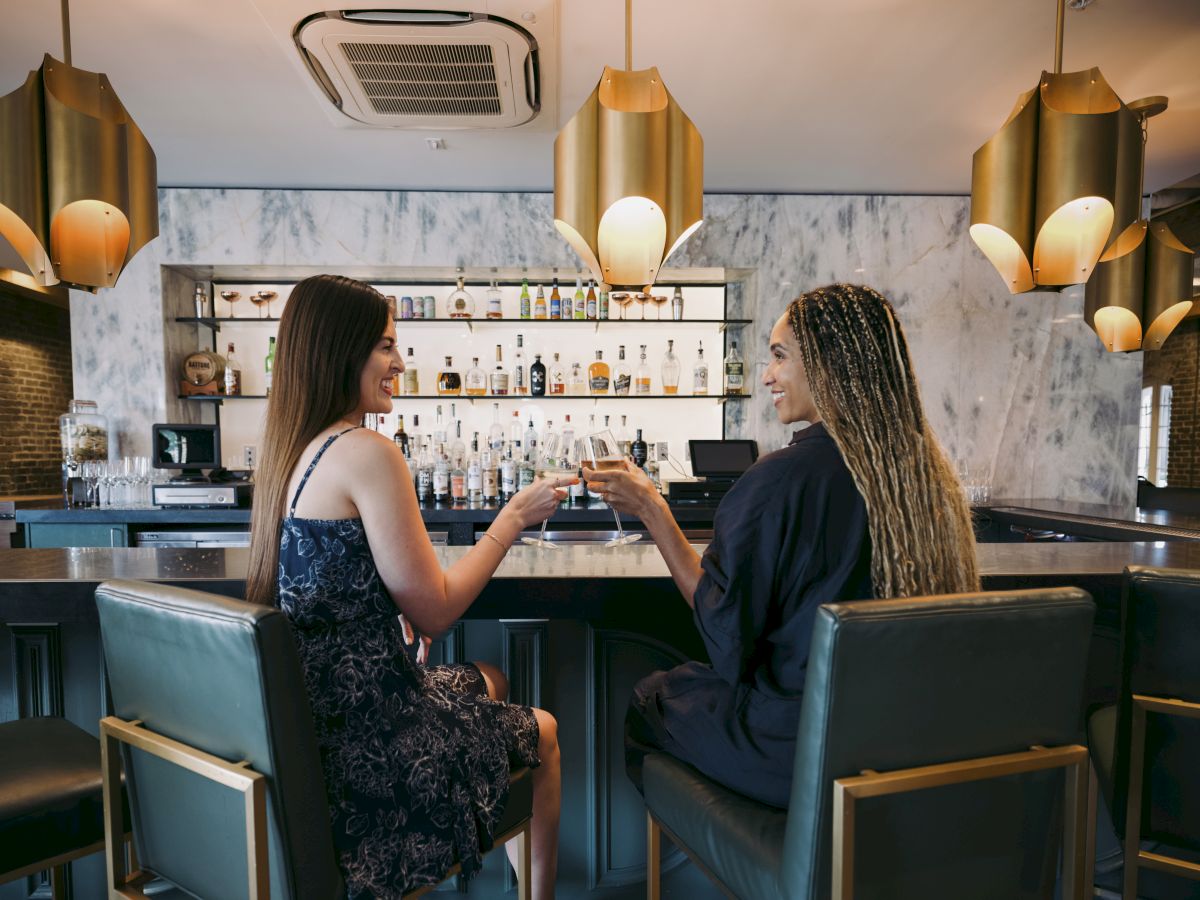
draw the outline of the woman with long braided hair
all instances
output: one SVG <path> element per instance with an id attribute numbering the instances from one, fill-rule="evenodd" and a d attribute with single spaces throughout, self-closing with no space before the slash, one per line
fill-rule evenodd
<path id="1" fill-rule="evenodd" d="M 671 753 L 736 791 L 779 807 L 787 806 L 809 645 L 817 606 L 823 603 L 870 598 L 893 598 L 979 590 L 974 538 L 966 499 L 925 417 L 902 329 L 888 300 L 871 288 L 837 283 L 808 292 L 792 302 L 770 332 L 770 361 L 762 379 L 783 424 L 809 422 L 784 449 L 765 455 L 740 478 L 716 511 L 713 541 L 701 557 L 690 547 L 660 494 L 640 470 L 584 471 L 589 485 L 618 510 L 639 517 L 659 547 L 704 639 L 712 665 L 693 662 L 649 676 L 637 684 L 626 721 L 627 769 L 640 790 L 642 757 L 652 749 Z"/>

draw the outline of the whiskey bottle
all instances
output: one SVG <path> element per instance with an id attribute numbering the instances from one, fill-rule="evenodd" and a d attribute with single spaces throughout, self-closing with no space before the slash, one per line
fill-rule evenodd
<path id="1" fill-rule="evenodd" d="M 566 381 L 564 368 L 559 361 L 559 353 L 555 353 L 553 361 L 548 372 L 548 393 L 551 395 L 565 395 L 566 391 Z"/>
<path id="2" fill-rule="evenodd" d="M 595 354 L 595 360 L 589 367 L 588 375 L 590 392 L 594 395 L 608 395 L 610 385 L 610 366 L 603 361 L 603 351 L 597 350 Z"/>
<path id="3" fill-rule="evenodd" d="M 456 396 L 462 393 L 462 379 L 460 375 L 453 367 L 452 357 L 446 356 L 444 368 L 439 372 L 437 382 L 437 394 L 445 396 Z"/>
<path id="4" fill-rule="evenodd" d="M 530 391 L 533 396 L 544 396 L 546 393 L 546 367 L 541 361 L 541 354 L 535 354 L 535 361 L 530 367 Z"/>
<path id="5" fill-rule="evenodd" d="M 708 363 L 704 360 L 702 342 L 699 342 L 697 359 L 693 366 L 693 395 L 706 395 L 708 392 L 708 384 L 709 370 Z"/>
<path id="6" fill-rule="evenodd" d="M 594 280 L 589 280 L 589 284 L 586 299 L 586 318 L 589 320 L 598 320 L 598 303 L 595 288 Z"/>
<path id="7" fill-rule="evenodd" d="M 549 313 L 550 319 L 555 320 L 562 318 L 562 301 L 559 291 L 558 280 L 555 276 L 553 283 L 549 304 Z"/>
<path id="8" fill-rule="evenodd" d="M 510 385 L 514 395 L 526 395 L 530 393 L 523 349 L 523 335 L 518 334 L 516 350 L 514 356 L 514 365 Z"/>
<path id="9" fill-rule="evenodd" d="M 224 395 L 229 396 L 239 396 L 242 392 L 242 377 L 240 364 L 235 355 L 235 343 L 229 342 L 227 348 L 223 383 Z"/>
<path id="10" fill-rule="evenodd" d="M 419 374 L 417 365 L 413 351 L 413 348 L 409 347 L 405 359 L 405 370 L 403 374 L 404 395 L 417 395 L 420 393 L 419 386 Z"/>
<path id="11" fill-rule="evenodd" d="M 496 344 L 496 366 L 494 371 L 490 377 L 490 391 L 492 395 L 499 396 L 504 396 L 508 394 L 509 390 L 509 374 L 504 370 L 502 358 L 502 345 Z"/>
<path id="12" fill-rule="evenodd" d="M 646 360 L 646 349 L 647 345 L 640 345 L 640 362 L 635 375 L 635 394 L 640 395 L 649 395 L 651 392 L 651 370 Z"/>
<path id="13" fill-rule="evenodd" d="M 502 299 L 502 295 L 497 285 L 497 281 L 494 277 L 486 294 L 486 318 L 496 320 L 503 318 Z"/>
<path id="14" fill-rule="evenodd" d="M 637 429 L 636 433 L 636 437 L 631 446 L 631 456 L 633 461 L 636 466 L 641 467 L 645 466 L 648 458 L 648 444 L 643 440 L 642 429 Z"/>
<path id="15" fill-rule="evenodd" d="M 583 320 L 588 318 L 586 310 L 586 300 L 581 281 L 581 277 L 577 275 L 573 306 L 573 318 L 576 320 Z"/>
<path id="16" fill-rule="evenodd" d="M 474 298 L 464 289 L 464 276 L 457 276 L 457 288 L 447 299 L 447 309 L 449 318 L 458 319 L 468 319 L 473 316 L 475 308 Z"/>
<path id="17" fill-rule="evenodd" d="M 273 370 L 275 361 L 276 343 L 276 337 L 272 335 L 269 339 L 269 345 L 268 352 L 264 360 L 265 376 L 265 394 L 269 397 L 271 393 L 273 380 Z M 396 390 L 393 378 L 392 394 L 396 394 Z"/>
<path id="18" fill-rule="evenodd" d="M 531 302 L 527 278 L 522 278 L 522 288 L 519 300 L 519 318 L 523 320 L 531 319 Z"/>
<path id="19" fill-rule="evenodd" d="M 540 283 L 537 289 L 537 293 L 533 308 L 533 318 L 539 320 L 543 320 L 547 319 L 547 304 L 543 287 Z"/>
<path id="20" fill-rule="evenodd" d="M 681 368 L 679 360 L 673 350 L 673 340 L 668 340 L 668 347 L 661 366 L 662 389 L 664 394 L 671 395 L 677 394 Z"/>
<path id="21" fill-rule="evenodd" d="M 738 344 L 734 340 L 724 362 L 725 394 L 740 395 L 744 392 L 744 365 L 738 349 Z"/>
<path id="22" fill-rule="evenodd" d="M 620 345 L 618 349 L 618 360 L 613 370 L 612 380 L 613 394 L 620 396 L 627 396 L 630 392 L 632 378 L 631 371 L 625 360 L 625 345 Z"/>
<path id="23" fill-rule="evenodd" d="M 465 375 L 465 391 L 468 396 L 482 396 L 487 394 L 487 382 L 485 373 L 479 366 L 479 362 L 478 358 L 472 358 L 472 365 Z"/>

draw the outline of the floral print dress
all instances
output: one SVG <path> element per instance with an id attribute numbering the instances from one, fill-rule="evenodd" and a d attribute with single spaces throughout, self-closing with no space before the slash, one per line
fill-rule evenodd
<path id="1" fill-rule="evenodd" d="M 454 862 L 461 862 L 464 876 L 476 873 L 507 801 L 510 765 L 537 766 L 538 725 L 531 709 L 489 700 L 481 673 L 472 665 L 420 666 L 408 654 L 395 606 L 378 574 L 361 519 L 304 519 L 293 515 L 301 492 L 322 455 L 344 431 L 330 437 L 310 462 L 283 523 L 279 557 L 278 597 L 295 633 L 318 738 L 336 849 L 350 898 L 397 898 L 420 886 L 439 882 Z"/>

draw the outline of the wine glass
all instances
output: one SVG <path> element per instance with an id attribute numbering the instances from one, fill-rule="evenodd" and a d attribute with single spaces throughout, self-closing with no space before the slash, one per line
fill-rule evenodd
<path id="1" fill-rule="evenodd" d="M 633 301 L 628 292 L 614 292 L 610 294 L 610 301 L 618 306 L 619 319 L 625 319 L 625 308 Z"/>
<path id="2" fill-rule="evenodd" d="M 669 298 L 664 295 L 651 295 L 650 300 L 655 304 L 656 312 L 656 319 L 661 321 L 661 314 L 662 308 L 667 302 Z"/>
<path id="3" fill-rule="evenodd" d="M 646 303 L 650 300 L 651 295 L 643 291 L 637 292 L 632 295 L 640 307 L 640 316 L 641 320 L 645 320 L 644 312 Z"/>
<path id="4" fill-rule="evenodd" d="M 266 304 L 267 308 L 267 318 L 271 318 L 270 304 L 277 296 L 277 292 L 270 290 L 260 290 L 257 295 L 259 299 L 257 302 Z"/>
<path id="5" fill-rule="evenodd" d="M 263 315 L 262 306 L 268 302 L 268 299 L 263 295 L 268 292 L 259 291 L 250 294 L 249 297 L 250 302 L 258 309 L 258 318 L 262 319 Z"/>
<path id="6" fill-rule="evenodd" d="M 84 482 L 85 490 L 84 506 L 89 507 L 98 506 L 98 483 L 100 475 L 100 462 L 96 460 L 87 460 L 82 463 L 81 470 L 81 476 Z"/>
<path id="7" fill-rule="evenodd" d="M 226 301 L 229 306 L 229 318 L 234 318 L 233 309 L 233 304 L 239 300 L 241 296 L 241 292 L 234 290 L 222 290 L 220 293 L 221 298 Z"/>
<path id="8" fill-rule="evenodd" d="M 538 477 L 549 478 L 556 478 L 570 473 L 570 469 L 565 469 L 560 465 L 559 450 L 561 440 L 558 434 L 549 434 L 544 439 L 539 448 L 540 452 L 537 468 Z M 546 539 L 545 534 L 548 522 L 548 518 L 543 521 L 538 538 L 523 536 L 521 541 L 525 544 L 550 549 L 559 549 L 558 545 Z"/>
<path id="9" fill-rule="evenodd" d="M 620 446 L 609 429 L 581 438 L 577 443 L 577 453 L 580 459 L 588 461 L 592 470 L 600 471 L 624 468 L 624 458 L 620 450 Z M 626 545 L 640 540 L 641 534 L 625 534 L 617 509 L 612 509 L 617 528 L 618 536 L 604 545 L 610 547 Z"/>

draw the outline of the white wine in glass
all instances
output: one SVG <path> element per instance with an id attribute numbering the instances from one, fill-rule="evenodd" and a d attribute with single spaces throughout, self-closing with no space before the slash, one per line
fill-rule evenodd
<path id="1" fill-rule="evenodd" d="M 620 446 L 610 431 L 606 430 L 583 437 L 578 443 L 577 455 L 579 459 L 588 463 L 590 468 L 596 471 L 614 470 L 624 468 L 624 459 L 620 451 Z M 625 534 L 617 509 L 612 509 L 617 529 L 617 537 L 604 545 L 609 547 L 622 546 L 640 540 L 641 534 Z"/>
<path id="2" fill-rule="evenodd" d="M 551 433 L 543 441 L 540 447 L 540 453 L 537 469 L 538 476 L 547 479 L 554 479 L 573 474 L 571 470 L 560 465 L 559 454 L 560 437 Z M 543 521 L 538 538 L 523 536 L 521 540 L 525 544 L 550 549 L 559 549 L 558 545 L 546 539 L 545 535 L 548 522 L 548 518 Z"/>

